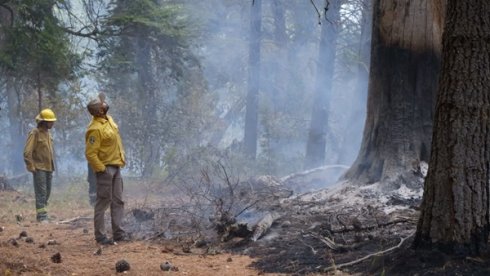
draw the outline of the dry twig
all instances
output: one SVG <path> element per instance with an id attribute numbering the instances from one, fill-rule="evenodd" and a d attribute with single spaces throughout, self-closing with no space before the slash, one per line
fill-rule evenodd
<path id="1" fill-rule="evenodd" d="M 74 223 L 79 221 L 86 220 L 88 221 L 93 219 L 93 217 L 83 217 L 80 216 L 70 219 L 58 222 L 57 224 L 67 224 Z"/>
<path id="2" fill-rule="evenodd" d="M 349 262 L 332 266 L 328 267 L 323 270 L 325 272 L 330 271 L 336 269 L 338 269 L 356 264 L 370 258 L 370 257 L 379 256 L 390 252 L 397 248 L 400 248 L 401 246 L 405 241 L 406 240 L 411 237 L 415 234 L 415 232 L 402 239 L 401 237 L 401 240 L 397 246 L 392 247 L 385 250 L 370 254 L 359 259 Z"/>

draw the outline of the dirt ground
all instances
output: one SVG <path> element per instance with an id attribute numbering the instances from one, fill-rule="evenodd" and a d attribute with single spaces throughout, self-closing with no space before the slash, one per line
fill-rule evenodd
<path id="1" fill-rule="evenodd" d="M 182 248 L 174 243 L 163 240 L 157 241 L 140 241 L 122 242 L 112 246 L 99 246 L 94 242 L 92 220 L 87 218 L 92 216 L 92 210 L 85 200 L 85 193 L 83 188 L 73 187 L 66 191 L 54 193 L 49 207 L 52 223 L 42 224 L 35 221 L 34 202 L 32 193 L 0 191 L 0 275 L 116 275 L 116 261 L 125 260 L 130 264 L 130 270 L 124 273 L 128 275 L 240 275 L 280 275 L 282 274 L 263 273 L 249 266 L 255 261 L 248 256 L 222 253 L 205 254 L 191 251 L 183 252 Z M 172 266 L 171 271 L 162 272 L 160 265 L 168 261 Z M 50 259 L 58 252 L 61 256 L 61 263 L 55 263 Z M 76 217 L 82 217 L 73 223 L 62 222 Z M 20 237 L 23 231 L 27 237 Z M 96 254 L 100 248 L 101 254 Z"/>
<path id="2" fill-rule="evenodd" d="M 170 217 L 162 217 L 157 209 L 151 210 L 152 203 L 163 203 L 162 194 L 153 193 L 150 186 L 129 184 L 125 187 L 127 218 L 133 219 L 133 229 L 148 230 L 131 241 L 111 246 L 98 246 L 93 239 L 92 210 L 88 203 L 86 184 L 81 179 L 64 186 L 55 186 L 49 208 L 51 222 L 45 225 L 35 222 L 34 199 L 31 188 L 22 187 L 16 191 L 0 191 L 0 275 L 117 275 L 116 263 L 121 260 L 128 262 L 131 269 L 123 273 L 130 275 L 280 275 L 490 275 L 490 256 L 466 257 L 456 258 L 437 251 L 416 251 L 411 248 L 417 221 L 419 200 L 395 198 L 380 206 L 362 204 L 338 205 L 335 200 L 293 201 L 281 205 L 283 216 L 275 221 L 265 236 L 255 242 L 235 238 L 226 242 L 210 243 L 203 247 L 184 246 L 187 241 L 176 238 L 163 237 L 146 239 L 160 233 L 153 228 L 145 228 L 145 224 L 162 221 L 170 221 Z M 155 219 L 135 223 L 131 209 L 154 211 Z M 159 266 L 168 261 L 173 268 L 169 271 L 162 271 Z M 401 206 L 399 210 L 388 214 L 384 210 Z M 52 257 L 59 253 L 61 262 L 53 262 Z M 167 201 L 171 200 L 173 193 L 166 191 Z M 369 193 L 367 199 L 374 199 Z"/>

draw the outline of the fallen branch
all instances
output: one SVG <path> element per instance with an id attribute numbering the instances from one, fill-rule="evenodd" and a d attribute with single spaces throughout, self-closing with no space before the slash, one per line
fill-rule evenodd
<path id="1" fill-rule="evenodd" d="M 380 223 L 376 225 L 369 226 L 363 227 L 350 227 L 339 219 L 337 219 L 344 227 L 345 228 L 335 230 L 331 230 L 331 233 L 337 234 L 340 233 L 345 233 L 354 231 L 356 232 L 373 230 L 379 228 L 381 228 L 401 223 L 408 223 L 415 222 L 416 220 L 408 218 L 400 218 L 384 223 Z"/>
<path id="2" fill-rule="evenodd" d="M 83 217 L 80 216 L 70 219 L 58 222 L 56 223 L 59 224 L 68 224 L 80 221 L 86 221 L 84 220 L 90 221 L 88 220 L 93 220 L 93 217 Z"/>
<path id="3" fill-rule="evenodd" d="M 377 256 L 382 256 L 382 255 L 401 247 L 401 246 L 405 241 L 406 240 L 411 237 L 415 234 L 415 232 L 402 239 L 401 237 L 401 240 L 398 245 L 395 246 L 379 252 L 373 253 L 361 258 L 350 262 L 337 265 L 335 265 L 328 267 L 323 270 L 325 272 L 330 271 L 336 269 L 338 269 L 356 264 L 372 257 Z"/>
<path id="4" fill-rule="evenodd" d="M 161 231 L 159 232 L 158 232 L 151 236 L 144 239 L 145 241 L 152 240 L 159 238 L 164 238 L 166 237 L 165 232 L 167 231 Z"/>
<path id="5" fill-rule="evenodd" d="M 327 237 L 325 237 L 318 235 L 312 234 L 308 234 L 311 236 L 318 239 L 323 243 L 329 247 L 329 248 L 333 250 L 337 250 L 338 248 L 338 246 L 334 241 Z"/>
<path id="6" fill-rule="evenodd" d="M 337 244 L 332 240 L 330 238 L 318 235 L 312 234 L 308 234 L 311 236 L 318 239 L 319 240 L 326 245 L 331 249 L 335 251 L 345 251 L 354 250 L 366 244 L 368 242 L 362 242 L 350 245 Z"/>
<path id="7" fill-rule="evenodd" d="M 303 244 L 311 249 L 313 255 L 316 255 L 318 251 L 314 249 L 314 247 L 308 244 L 304 241 L 301 239 L 298 240 L 302 243 L 303 243 Z"/>

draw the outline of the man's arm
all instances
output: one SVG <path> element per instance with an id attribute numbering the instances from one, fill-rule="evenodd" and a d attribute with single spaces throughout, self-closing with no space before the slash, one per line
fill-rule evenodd
<path id="1" fill-rule="evenodd" d="M 99 130 L 91 130 L 89 129 L 86 134 L 86 146 L 85 155 L 88 162 L 92 168 L 95 172 L 101 172 L 105 171 L 106 168 L 104 164 L 102 163 L 98 157 L 98 153 L 100 148 L 101 139 Z"/>
<path id="2" fill-rule="evenodd" d="M 26 165 L 26 169 L 30 172 L 34 172 L 36 170 L 32 156 L 35 144 L 36 138 L 36 134 L 34 130 L 29 133 L 24 149 L 24 153 L 23 153 L 25 165 Z"/>

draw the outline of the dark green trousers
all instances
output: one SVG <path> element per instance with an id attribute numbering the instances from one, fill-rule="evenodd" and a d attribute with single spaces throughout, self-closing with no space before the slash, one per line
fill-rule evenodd
<path id="1" fill-rule="evenodd" d="M 94 206 L 96 201 L 96 177 L 94 172 L 90 165 L 88 165 L 87 180 L 87 181 L 89 184 L 89 192 L 88 190 L 89 196 L 89 202 L 91 206 Z"/>
<path id="2" fill-rule="evenodd" d="M 113 236 L 114 240 L 125 236 L 125 232 L 122 228 L 122 222 L 124 214 L 123 187 L 123 182 L 119 167 L 113 166 L 106 166 L 106 170 L 104 172 L 96 173 L 96 189 L 97 197 L 94 209 L 94 232 L 96 241 L 102 240 L 106 236 L 104 214 L 106 210 L 110 207 L 110 213 Z"/>
<path id="3" fill-rule="evenodd" d="M 50 196 L 52 184 L 52 172 L 50 171 L 36 170 L 33 174 L 33 178 L 35 195 L 36 217 L 38 221 L 44 220 L 48 218 L 47 213 L 47 209 L 48 201 Z"/>

